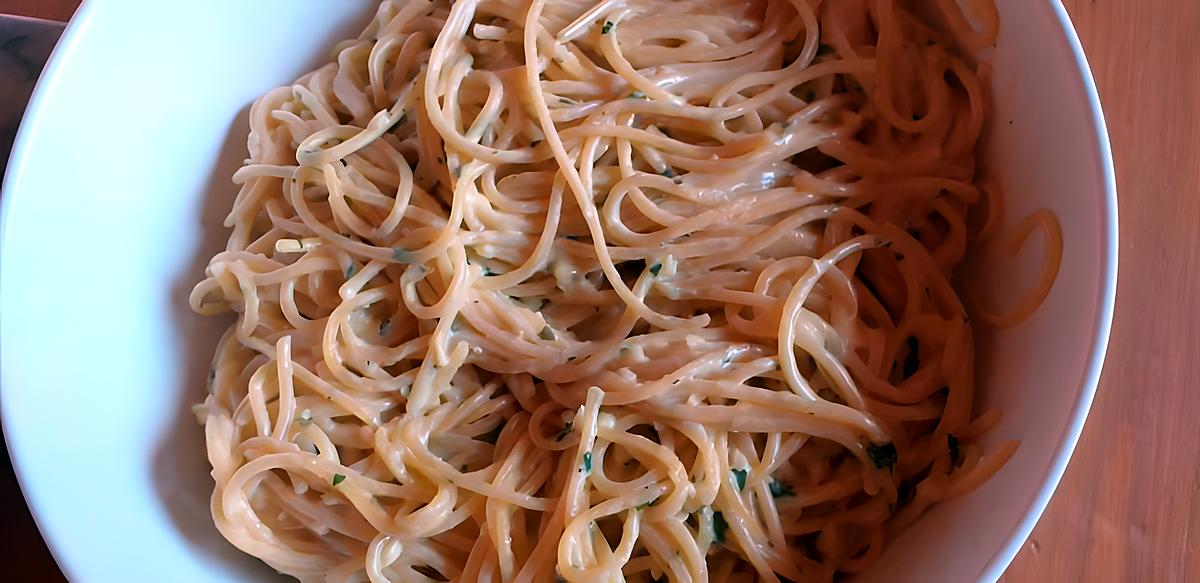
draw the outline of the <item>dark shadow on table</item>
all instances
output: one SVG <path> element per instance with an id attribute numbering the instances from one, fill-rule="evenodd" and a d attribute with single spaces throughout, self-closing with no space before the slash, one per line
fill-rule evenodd
<path id="1" fill-rule="evenodd" d="M 0 16 L 0 181 L 2 181 L 11 147 L 28 100 L 41 71 L 63 29 L 63 23 L 15 17 Z M 3 543 L 0 557 L 5 558 L 7 575 L 17 580 L 47 582 L 65 581 L 42 538 L 21 492 L 7 449 L 0 450 L 0 539 Z"/>

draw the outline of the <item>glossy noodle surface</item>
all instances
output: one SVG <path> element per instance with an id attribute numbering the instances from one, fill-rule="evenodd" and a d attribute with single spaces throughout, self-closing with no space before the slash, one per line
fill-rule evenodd
<path id="1" fill-rule="evenodd" d="M 936 502 L 969 491 L 995 472 L 1016 449 L 1015 441 L 984 452 L 974 443 L 998 415 L 975 412 L 972 326 L 951 278 L 969 246 L 996 229 L 1000 197 L 977 178 L 976 148 L 988 109 L 976 54 L 992 45 L 998 22 L 989 2 L 861 0 L 529 0 L 388 1 L 358 38 L 338 44 L 328 65 L 264 96 L 252 107 L 248 161 L 233 179 L 242 187 L 225 222 L 232 235 L 190 297 L 197 312 L 238 316 L 216 350 L 208 400 L 198 407 L 216 485 L 210 509 L 221 533 L 238 548 L 303 581 L 745 581 L 826 581 L 870 567 L 890 537 Z M 1042 288 L 1016 312 L 1033 310 Z M 1023 315 L 989 315 L 1001 323 Z"/>

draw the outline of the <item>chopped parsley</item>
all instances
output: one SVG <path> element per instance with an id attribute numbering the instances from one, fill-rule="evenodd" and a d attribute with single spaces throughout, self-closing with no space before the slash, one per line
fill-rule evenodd
<path id="1" fill-rule="evenodd" d="M 650 272 L 653 276 L 658 276 L 662 268 L 661 263 L 655 263 L 649 268 Z"/>
<path id="2" fill-rule="evenodd" d="M 378 331 L 379 332 L 379 336 L 383 337 L 389 335 L 391 322 L 390 318 L 384 318 L 380 323 Z"/>
<path id="3" fill-rule="evenodd" d="M 343 482 L 346 478 L 346 476 L 339 473 L 335 473 L 332 479 L 332 486 L 336 486 Z"/>
<path id="4" fill-rule="evenodd" d="M 646 94 L 640 90 L 634 90 L 627 98 L 634 99 L 647 99 Z"/>
<path id="5" fill-rule="evenodd" d="M 745 487 L 748 471 L 747 469 L 733 469 L 731 471 L 735 482 L 739 491 L 743 491 Z"/>
<path id="6" fill-rule="evenodd" d="M 776 479 L 773 479 L 769 485 L 770 492 L 773 498 L 790 497 L 795 496 L 795 491 L 782 482 Z"/>
<path id="7" fill-rule="evenodd" d="M 668 166 L 662 171 L 658 174 L 668 178 L 672 178 L 672 179 L 676 177 L 676 173 L 672 168 Z"/>
<path id="8" fill-rule="evenodd" d="M 545 326 L 538 334 L 539 338 L 544 340 L 551 341 L 555 340 L 556 337 L 553 329 L 549 326 Z"/>
<path id="9" fill-rule="evenodd" d="M 345 279 L 351 279 L 356 272 L 356 266 L 352 261 L 345 271 Z"/>
<path id="10" fill-rule="evenodd" d="M 662 496 L 654 498 L 653 500 L 637 506 L 638 509 L 643 509 L 643 510 L 656 505 L 660 500 Z"/>
<path id="11" fill-rule="evenodd" d="M 958 438 L 952 434 L 947 433 L 947 438 L 948 450 L 952 464 L 957 464 L 960 456 L 960 443 Z"/>
<path id="12" fill-rule="evenodd" d="M 601 34 L 608 34 L 616 24 L 611 21 L 606 20 L 602 26 L 601 30 Z"/>
<path id="13" fill-rule="evenodd" d="M 592 471 L 592 456 L 591 452 L 585 452 L 583 456 L 583 470 L 585 473 Z"/>
<path id="14" fill-rule="evenodd" d="M 402 248 L 398 247 L 393 249 L 392 258 L 396 261 L 402 263 L 411 263 L 413 259 L 412 253 Z"/>
<path id="15" fill-rule="evenodd" d="M 555 441 L 557 442 L 561 441 L 568 435 L 572 432 L 573 428 L 573 421 L 566 421 L 560 431 L 556 436 Z"/>
<path id="16" fill-rule="evenodd" d="M 726 535 L 725 537 L 729 525 L 723 516 L 722 512 L 718 511 L 713 514 L 713 523 L 714 539 L 716 543 L 721 544 L 725 543 Z"/>
<path id="17" fill-rule="evenodd" d="M 889 468 L 895 465 L 898 459 L 897 452 L 895 445 L 891 442 L 878 445 L 872 444 L 867 446 L 866 449 L 868 456 L 877 469 Z"/>

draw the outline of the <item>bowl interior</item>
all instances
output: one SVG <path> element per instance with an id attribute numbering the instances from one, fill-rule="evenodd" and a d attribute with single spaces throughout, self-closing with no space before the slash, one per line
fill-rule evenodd
<path id="1" fill-rule="evenodd" d="M 229 178 L 245 155 L 246 111 L 256 96 L 322 63 L 335 41 L 357 33 L 373 9 L 370 0 L 331 2 L 219 2 L 199 12 L 175 3 L 88 3 L 72 23 L 39 85 L 19 135 L 5 183 L 3 237 L 0 241 L 0 392 L 5 434 L 27 498 L 59 563 L 73 580 L 152 580 L 168 572 L 175 581 L 264 580 L 275 573 L 223 542 L 210 521 L 208 502 L 212 484 L 191 405 L 202 398 L 211 353 L 225 321 L 197 318 L 186 306 L 187 293 L 227 236 L 220 224 L 236 192 Z M 1115 275 L 1115 202 L 1107 146 L 1091 81 L 1060 5 L 1039 0 L 1000 1 L 1004 28 L 994 56 L 994 113 L 987 152 L 988 170 L 1003 183 L 1009 218 L 1047 206 L 1060 217 L 1066 242 L 1061 272 L 1050 297 L 1034 317 L 1012 329 L 981 333 L 979 376 L 986 404 L 1005 413 L 989 440 L 1020 438 L 1023 444 L 1002 471 L 979 490 L 935 509 L 893 543 L 879 564 L 860 580 L 964 581 L 997 577 L 1029 532 L 1055 486 L 1080 430 L 1103 357 Z M 993 271 L 1017 293 L 1039 261 L 1037 240 L 1016 259 Z M 129 38 L 150 49 L 129 50 Z"/>

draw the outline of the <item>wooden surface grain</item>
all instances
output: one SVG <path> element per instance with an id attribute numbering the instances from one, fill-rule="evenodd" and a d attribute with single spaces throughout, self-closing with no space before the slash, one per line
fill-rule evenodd
<path id="1" fill-rule="evenodd" d="M 67 21 L 81 2 L 78 0 L 0 0 L 0 14 L 11 14 L 62 21 Z"/>
<path id="2" fill-rule="evenodd" d="M 1200 582 L 1200 404 L 1200 94 L 1200 51 L 1196 35 L 1200 27 L 1200 3 L 1196 0 L 1065 0 L 1096 77 L 1112 139 L 1120 198 L 1120 278 L 1113 332 L 1101 385 L 1081 442 L 1058 490 L 1032 536 L 1004 576 L 1003 582 Z M 17 525 L 4 531 L 5 552 L 29 581 L 60 579 L 36 537 L 13 485 L 0 487 L 0 520 Z M 0 0 L 0 12 L 65 20 L 79 0 Z M 31 544 L 10 544 L 13 540 L 36 541 Z"/>

